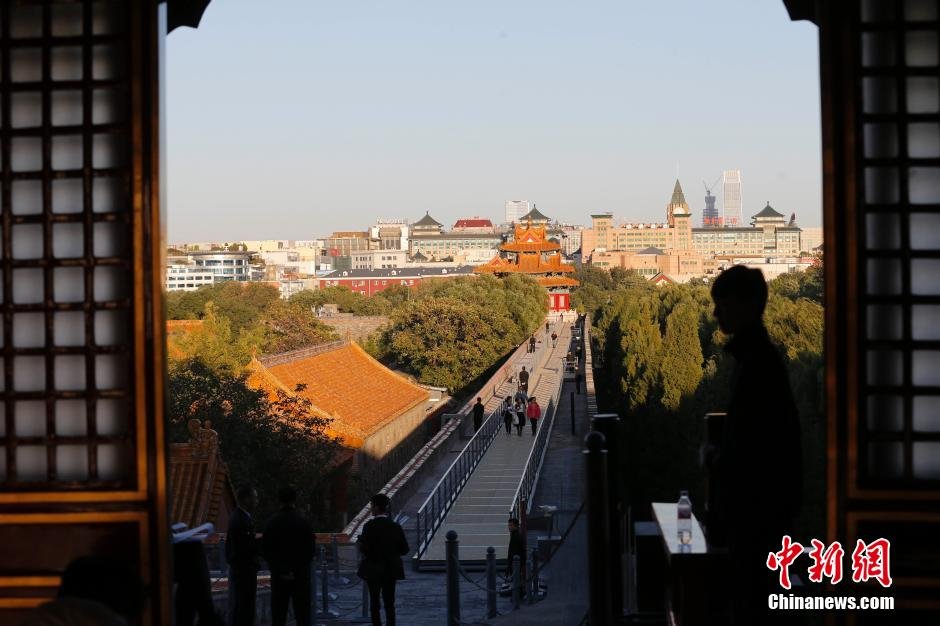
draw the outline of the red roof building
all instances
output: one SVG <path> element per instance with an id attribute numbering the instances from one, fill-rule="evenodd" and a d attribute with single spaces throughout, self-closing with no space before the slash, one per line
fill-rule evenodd
<path id="1" fill-rule="evenodd" d="M 452 231 L 459 232 L 470 232 L 489 233 L 496 232 L 491 220 L 474 216 L 473 218 L 462 218 L 457 220 L 453 226 Z"/>
<path id="2" fill-rule="evenodd" d="M 171 523 L 183 523 L 192 528 L 207 522 L 213 523 L 217 530 L 224 532 L 228 525 L 230 515 L 236 505 L 235 495 L 229 477 L 227 465 L 222 460 L 219 448 L 218 435 L 211 427 L 211 423 L 192 419 L 189 424 L 190 441 L 185 443 L 172 443 L 170 449 Z"/>

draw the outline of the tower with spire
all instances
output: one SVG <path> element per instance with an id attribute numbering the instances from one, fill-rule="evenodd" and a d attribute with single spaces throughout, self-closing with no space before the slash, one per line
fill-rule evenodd
<path id="1" fill-rule="evenodd" d="M 674 246 L 676 250 L 691 250 L 693 245 L 691 234 L 691 211 L 687 202 L 679 180 L 677 179 L 675 183 L 672 195 L 670 200 L 666 207 L 667 224 L 674 230 L 675 234 Z"/>

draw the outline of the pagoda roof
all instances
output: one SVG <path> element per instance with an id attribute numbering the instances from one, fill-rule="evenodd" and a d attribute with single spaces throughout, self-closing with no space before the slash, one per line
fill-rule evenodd
<path id="1" fill-rule="evenodd" d="M 519 219 L 520 223 L 524 223 L 528 221 L 536 222 L 541 221 L 546 222 L 550 221 L 550 218 L 539 211 L 537 208 L 533 207 L 531 210 Z"/>
<path id="2" fill-rule="evenodd" d="M 764 208 L 757 214 L 751 217 L 756 218 L 784 218 L 784 215 L 778 212 L 770 206 L 769 201 Z"/>
<path id="3" fill-rule="evenodd" d="M 443 225 L 430 216 L 428 211 L 425 216 L 413 223 L 413 226 L 428 226 L 439 227 Z"/>
<path id="4" fill-rule="evenodd" d="M 514 229 L 513 237 L 513 241 L 502 245 L 499 249 L 510 252 L 550 252 L 560 250 L 560 244 L 548 240 L 546 227 L 542 225 L 535 226 L 530 224 L 524 225 L 517 224 Z"/>

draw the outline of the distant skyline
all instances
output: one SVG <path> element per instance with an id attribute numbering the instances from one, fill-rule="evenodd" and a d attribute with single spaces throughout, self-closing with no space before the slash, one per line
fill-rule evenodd
<path id="1" fill-rule="evenodd" d="M 706 188 L 726 169 L 741 169 L 744 223 L 767 203 L 807 228 L 821 224 L 821 160 L 817 31 L 811 23 L 790 21 L 782 1 L 727 0 L 705 3 L 688 0 L 640 4 L 609 0 L 584 5 L 526 0 L 456 4 L 361 0 L 339 3 L 280 0 L 277 11 L 261 11 L 249 0 L 218 0 L 209 5 L 199 29 L 178 28 L 167 40 L 168 237 L 172 241 L 315 238 L 337 230 L 364 230 L 377 218 L 419 219 L 427 211 L 448 227 L 458 218 L 477 215 L 501 222 L 507 200 L 526 199 L 552 218 L 589 225 L 591 213 L 611 212 L 618 218 L 661 222 L 677 175 L 699 226 Z"/>

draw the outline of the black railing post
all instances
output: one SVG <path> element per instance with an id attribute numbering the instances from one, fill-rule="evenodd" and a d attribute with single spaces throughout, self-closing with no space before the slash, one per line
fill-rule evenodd
<path id="1" fill-rule="evenodd" d="M 362 578 L 361 597 L 361 617 L 364 619 L 369 617 L 370 613 L 370 603 L 371 601 L 367 581 Z"/>
<path id="2" fill-rule="evenodd" d="M 571 434 L 573 437 L 576 433 L 575 420 L 575 396 L 574 392 L 569 392 L 570 402 L 570 422 Z"/>
<path id="3" fill-rule="evenodd" d="M 512 601 L 514 610 L 518 610 L 520 606 L 521 587 L 522 583 L 521 578 L 521 560 L 519 555 L 515 555 L 512 560 Z"/>
<path id="4" fill-rule="evenodd" d="M 607 480 L 609 504 L 609 527 L 610 539 L 609 550 L 612 557 L 608 559 L 611 594 L 611 610 L 616 618 L 623 614 L 623 588 L 622 555 L 624 550 L 623 541 L 624 535 L 623 528 L 625 508 L 622 489 L 623 477 L 622 471 L 623 453 L 621 430 L 622 422 L 617 414 L 598 414 L 592 418 L 592 428 L 604 435 L 607 453 Z"/>
<path id="5" fill-rule="evenodd" d="M 533 547 L 531 555 L 531 562 L 532 566 L 531 573 L 531 579 L 529 600 L 530 604 L 536 602 L 538 595 L 538 586 L 539 564 L 539 557 L 537 549 Z"/>
<path id="6" fill-rule="evenodd" d="M 610 568 L 608 561 L 612 556 L 609 544 L 609 504 L 607 484 L 607 464 L 604 435 L 599 432 L 593 431 L 585 437 L 586 473 L 589 579 L 589 612 L 591 624 L 609 624 L 613 622 L 611 607 L 611 599 L 609 574 Z"/>
<path id="7" fill-rule="evenodd" d="M 457 568 L 459 564 L 459 547 L 458 536 L 455 531 L 451 530 L 447 532 L 445 541 L 447 613 L 447 626 L 460 626 L 460 599 L 459 580 Z"/>
<path id="8" fill-rule="evenodd" d="M 487 618 L 489 619 L 497 617 L 498 613 L 497 609 L 496 576 L 495 549 L 491 546 L 487 548 L 486 560 L 487 568 Z"/>
<path id="9" fill-rule="evenodd" d="M 321 593 L 322 615 L 326 617 L 329 613 L 328 573 L 326 558 L 325 546 L 320 546 L 320 557 Z"/>

